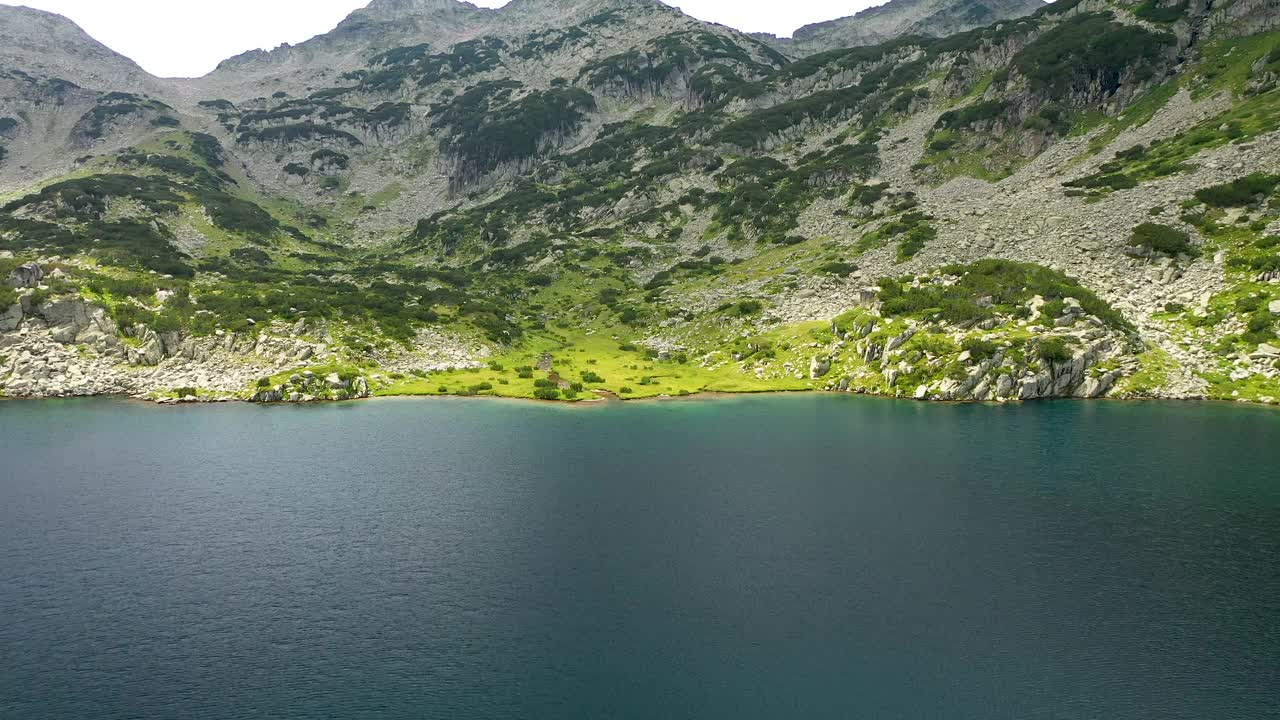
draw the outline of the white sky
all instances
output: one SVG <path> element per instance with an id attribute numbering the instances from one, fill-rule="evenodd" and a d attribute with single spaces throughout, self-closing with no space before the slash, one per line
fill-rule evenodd
<path id="1" fill-rule="evenodd" d="M 254 48 L 272 48 L 286 42 L 296 44 L 332 29 L 352 11 L 367 4 L 366 0 L 16 0 L 0 4 L 24 5 L 62 14 L 76 22 L 94 38 L 131 59 L 153 74 L 165 77 L 196 77 L 211 71 L 221 60 Z M 750 32 L 762 31 L 786 36 L 805 24 L 846 16 L 885 0 L 663 0 L 698 18 Z M 494 7 L 504 6 L 508 0 L 471 0 L 479 6 Z"/>

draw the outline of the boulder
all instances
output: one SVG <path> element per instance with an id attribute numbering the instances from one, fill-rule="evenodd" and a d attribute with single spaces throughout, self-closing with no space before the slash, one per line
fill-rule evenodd
<path id="1" fill-rule="evenodd" d="M 815 356 L 811 358 L 810 369 L 809 368 L 810 379 L 817 379 L 826 375 L 830 369 L 830 359 L 822 358 Z"/>
<path id="2" fill-rule="evenodd" d="M 1268 308 L 1269 312 L 1273 315 L 1280 315 L 1280 300 L 1276 300 L 1269 303 Z"/>
<path id="3" fill-rule="evenodd" d="M 21 303 L 16 303 L 0 312 L 0 332 L 9 332 L 17 329 L 23 320 L 24 315 Z"/>
<path id="4" fill-rule="evenodd" d="M 1250 355 L 1251 358 L 1260 359 L 1280 358 L 1280 349 L 1267 343 L 1263 343 L 1258 346 L 1256 351 Z"/>
<path id="5" fill-rule="evenodd" d="M 46 323 L 50 329 L 65 329 L 69 331 L 71 339 L 90 326 L 91 321 L 87 304 L 78 298 L 70 298 L 48 301 L 35 309 L 35 314 Z"/>
<path id="6" fill-rule="evenodd" d="M 912 338 L 918 331 L 914 328 L 910 328 L 899 335 L 891 339 L 886 343 L 885 352 L 891 352 L 900 347 Z"/>
<path id="7" fill-rule="evenodd" d="M 1103 396 L 1110 388 L 1116 377 L 1111 373 L 1106 373 L 1100 376 L 1087 378 L 1076 388 L 1075 397 L 1089 399 L 1097 398 Z"/>
<path id="8" fill-rule="evenodd" d="M 33 288 L 38 287 L 45 276 L 45 273 L 37 263 L 31 262 L 20 266 L 12 271 L 8 278 L 8 283 L 11 287 L 18 288 Z"/>
<path id="9" fill-rule="evenodd" d="M 127 354 L 127 360 L 131 365 L 154 366 L 159 365 L 165 356 L 163 345 L 159 336 L 153 331 L 148 328 L 143 328 L 138 347 L 128 347 Z"/>
<path id="10" fill-rule="evenodd" d="M 252 397 L 251 401 L 257 403 L 275 403 L 282 402 L 284 397 L 282 387 L 277 386 L 274 388 L 260 391 Z"/>

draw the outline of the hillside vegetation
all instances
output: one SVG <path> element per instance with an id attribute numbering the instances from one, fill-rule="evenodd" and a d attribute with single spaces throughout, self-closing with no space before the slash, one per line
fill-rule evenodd
<path id="1" fill-rule="evenodd" d="M 524 14 L 423 11 L 415 26 L 438 29 L 395 46 L 320 38 L 269 60 L 239 59 L 209 77 L 149 93 L 74 86 L 24 70 L 5 71 L 0 133 L 0 245 L 8 269 L 35 261 L 45 279 L 0 298 L 0 332 L 47 328 L 62 354 L 83 356 L 150 393 L 168 393 L 148 368 L 186 361 L 172 382 L 200 397 L 211 391 L 187 376 L 249 348 L 263 371 L 242 393 L 266 399 L 327 395 L 292 376 L 337 368 L 382 393 L 483 394 L 583 400 L 605 392 L 628 399 L 704 391 L 834 389 L 925 398 L 1001 400 L 1070 395 L 1205 396 L 1266 401 L 1280 398 L 1280 266 L 1279 124 L 1280 14 L 1263 3 L 1060 0 L 1028 15 L 941 37 L 905 34 L 880 43 L 807 54 L 696 20 L 644 0 L 599 0 L 565 16 L 549 0 Z M 69 297 L 101 309 L 119 343 L 56 332 L 62 317 L 41 307 Z M 13 395 L 49 392 L 49 376 L 9 361 L 0 378 Z M 302 51 L 334 54 L 331 68 L 301 63 Z"/>

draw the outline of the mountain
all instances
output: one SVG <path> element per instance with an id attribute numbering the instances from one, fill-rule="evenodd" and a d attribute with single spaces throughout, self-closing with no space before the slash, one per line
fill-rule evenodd
<path id="1" fill-rule="evenodd" d="M 0 6 L 0 68 L 7 70 L 17 68 L 35 75 L 61 79 L 83 87 L 109 88 L 135 92 L 155 90 L 154 79 L 131 60 L 114 52 L 92 38 L 71 21 L 59 15 L 26 7 Z"/>
<path id="2" fill-rule="evenodd" d="M 1041 0 L 984 0 L 977 2 L 970 0 L 892 0 L 884 4 L 870 8 L 851 16 L 805 26 L 797 30 L 791 39 L 765 37 L 780 50 L 799 57 L 835 49 L 879 44 L 901 36 L 916 35 L 932 37 L 943 37 L 985 26 L 1004 20 L 1012 20 L 1031 14 L 1045 5 Z"/>
<path id="3" fill-rule="evenodd" d="M 948 34 L 976 6 L 897 0 L 858 23 L 834 21 L 783 46 L 689 17 L 655 0 L 518 0 L 496 11 L 448 0 L 378 0 L 327 34 L 298 45 L 233 57 L 204 79 L 168 80 L 79 66 L 79 55 L 127 65 L 64 22 L 45 19 L 66 41 L 43 44 L 24 34 L 11 48 L 0 95 L 0 279 L 0 386 L 14 397 L 117 392 L 156 398 L 338 399 L 375 393 L 486 394 L 581 400 L 603 391 L 631 399 L 709 390 L 833 390 L 946 400 L 1011 400 L 1050 397 L 1206 397 L 1265 402 L 1280 398 L 1280 152 L 1280 13 L 1267 1 L 1061 0 L 1022 17 Z M 4 27 L 33 28 L 27 11 L 0 7 Z M 883 36 L 871 46 L 853 37 L 868 25 Z"/>

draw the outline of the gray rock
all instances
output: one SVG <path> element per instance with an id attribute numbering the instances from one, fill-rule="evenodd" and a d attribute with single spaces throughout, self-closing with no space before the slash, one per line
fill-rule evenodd
<path id="1" fill-rule="evenodd" d="M 282 402 L 284 397 L 282 387 L 278 386 L 275 388 L 258 392 L 250 400 L 256 403 L 275 403 Z"/>
<path id="2" fill-rule="evenodd" d="M 17 329 L 21 323 L 24 317 L 23 309 L 21 303 L 15 303 L 4 311 L 0 313 L 0 332 L 9 332 Z"/>
<path id="3" fill-rule="evenodd" d="M 1256 351 L 1250 355 L 1251 358 L 1260 359 L 1280 358 L 1280 349 L 1267 343 L 1263 343 L 1258 346 Z"/>
<path id="4" fill-rule="evenodd" d="M 8 278 L 8 283 L 11 287 L 18 288 L 33 288 L 38 287 L 45 276 L 43 269 L 36 263 L 32 262 L 20 266 L 12 271 Z"/>
<path id="5" fill-rule="evenodd" d="M 811 360 L 809 371 L 810 379 L 817 379 L 823 377 L 829 372 L 831 364 L 829 359 L 813 356 Z"/>
<path id="6" fill-rule="evenodd" d="M 38 317 L 45 321 L 50 328 L 66 328 L 70 330 L 73 338 L 81 331 L 90 326 L 91 321 L 87 304 L 78 298 L 53 300 L 45 303 L 36 308 L 35 313 Z"/>
<path id="7" fill-rule="evenodd" d="M 915 328 L 910 328 L 899 335 L 891 339 L 886 343 L 885 352 L 891 352 L 904 344 L 918 333 Z"/>

